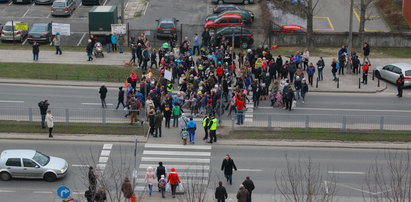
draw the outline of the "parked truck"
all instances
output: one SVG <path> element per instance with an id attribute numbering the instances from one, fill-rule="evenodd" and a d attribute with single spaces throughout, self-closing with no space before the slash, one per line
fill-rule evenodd
<path id="1" fill-rule="evenodd" d="M 118 24 L 118 17 L 117 6 L 94 6 L 88 11 L 89 17 L 89 31 L 90 35 L 101 36 L 112 33 L 111 32 L 111 24 Z"/>

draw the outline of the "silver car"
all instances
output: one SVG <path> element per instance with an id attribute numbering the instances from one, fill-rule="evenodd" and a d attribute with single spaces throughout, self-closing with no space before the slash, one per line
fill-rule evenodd
<path id="1" fill-rule="evenodd" d="M 376 77 L 382 79 L 383 79 L 395 84 L 397 79 L 398 79 L 401 72 L 403 73 L 404 77 L 404 86 L 411 86 L 411 64 L 405 63 L 393 63 L 395 64 L 390 64 L 376 67 L 374 71 Z"/>
<path id="2" fill-rule="evenodd" d="M 1 31 L 1 35 L 0 38 L 2 41 L 9 40 L 17 40 L 21 42 L 23 42 L 28 32 L 27 30 L 16 30 L 16 24 L 19 23 L 23 23 L 20 21 L 14 21 L 12 25 L 12 21 L 8 21 L 3 27 Z M 14 38 L 13 35 L 13 29 L 14 31 Z"/>
<path id="3" fill-rule="evenodd" d="M 0 155 L 0 179 L 4 181 L 10 180 L 12 178 L 21 178 L 42 179 L 51 182 L 66 175 L 68 168 L 68 163 L 64 159 L 56 157 L 46 155 L 34 150 L 4 150 Z"/>
<path id="4" fill-rule="evenodd" d="M 55 0 L 52 5 L 51 10 L 51 15 L 56 16 L 71 16 L 73 12 L 76 8 L 76 1 L 74 0 Z"/>

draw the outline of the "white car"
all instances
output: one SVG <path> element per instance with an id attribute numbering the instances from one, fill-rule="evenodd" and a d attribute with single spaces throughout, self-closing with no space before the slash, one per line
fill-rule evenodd
<path id="1" fill-rule="evenodd" d="M 398 79 L 401 72 L 403 73 L 404 77 L 404 86 L 411 86 L 411 64 L 405 63 L 392 63 L 394 64 L 390 64 L 376 67 L 374 71 L 376 77 L 382 79 L 386 80 L 392 83 L 396 84 L 396 80 Z"/>
<path id="2" fill-rule="evenodd" d="M 46 155 L 34 150 L 4 150 L 0 155 L 0 179 L 4 181 L 10 180 L 12 178 L 21 178 L 42 179 L 51 182 L 63 177 L 67 174 L 68 167 L 68 163 L 64 159 L 56 157 Z"/>

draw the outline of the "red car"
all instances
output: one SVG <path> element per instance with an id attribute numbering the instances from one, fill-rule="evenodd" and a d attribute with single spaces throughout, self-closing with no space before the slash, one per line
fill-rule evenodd
<path id="1" fill-rule="evenodd" d="M 235 14 L 224 14 L 217 18 L 218 19 L 208 21 L 204 23 L 204 28 L 207 29 L 218 29 L 227 26 L 244 26 L 244 21 L 243 23 L 241 15 Z"/>
<path id="2" fill-rule="evenodd" d="M 306 33 L 306 32 L 301 26 L 297 25 L 282 25 L 284 26 L 279 27 L 281 26 L 275 26 L 274 29 L 275 32 L 280 32 L 281 34 L 296 33 Z"/>

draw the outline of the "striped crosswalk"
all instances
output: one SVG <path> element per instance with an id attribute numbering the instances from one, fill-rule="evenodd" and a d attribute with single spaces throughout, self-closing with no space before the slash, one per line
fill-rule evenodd
<path id="1" fill-rule="evenodd" d="M 246 123 L 253 122 L 254 106 L 253 100 L 252 97 L 252 92 L 249 93 L 251 94 L 246 97 L 251 101 L 246 103 L 246 109 L 247 109 L 244 115 L 244 122 Z"/>
<path id="2" fill-rule="evenodd" d="M 143 192 L 148 189 L 145 183 L 145 174 L 148 167 L 156 168 L 158 166 L 158 162 L 163 162 L 163 164 L 166 168 L 168 174 L 171 168 L 175 168 L 177 173 L 178 173 L 183 184 L 207 185 L 208 183 L 210 169 L 211 151 L 211 146 L 205 145 L 189 145 L 167 144 L 145 144 L 143 153 L 139 167 L 136 183 L 135 192 Z"/>

